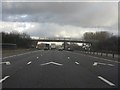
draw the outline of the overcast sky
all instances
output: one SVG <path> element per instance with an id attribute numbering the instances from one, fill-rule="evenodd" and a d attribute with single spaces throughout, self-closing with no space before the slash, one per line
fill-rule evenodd
<path id="1" fill-rule="evenodd" d="M 108 31 L 114 34 L 117 34 L 118 32 L 118 3 L 116 2 L 2 2 L 2 23 L 0 23 L 0 31 L 5 31 L 9 32 L 12 31 L 25 32 L 31 35 L 31 36 L 46 37 L 72 37 L 79 38 L 86 32 L 104 31 Z M 33 1 L 31 0 L 25 0 L 28 1 Z M 8 0 L 11 1 L 15 1 L 13 0 Z M 112 0 L 108 0 L 110 1 L 112 1 Z"/>

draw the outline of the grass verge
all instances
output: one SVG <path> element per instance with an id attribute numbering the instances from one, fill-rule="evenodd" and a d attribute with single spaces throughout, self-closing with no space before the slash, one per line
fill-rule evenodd
<path id="1" fill-rule="evenodd" d="M 31 48 L 29 49 L 21 49 L 9 50 L 2 50 L 2 57 L 5 57 L 15 55 L 24 53 L 32 51 L 35 51 L 37 49 Z"/>

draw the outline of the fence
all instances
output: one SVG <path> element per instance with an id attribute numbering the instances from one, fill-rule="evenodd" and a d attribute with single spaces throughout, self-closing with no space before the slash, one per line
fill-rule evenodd
<path id="1" fill-rule="evenodd" d="M 103 56 L 110 57 L 114 58 L 119 56 L 119 55 L 115 53 L 103 52 L 91 51 L 80 51 L 86 54 L 96 55 Z"/>

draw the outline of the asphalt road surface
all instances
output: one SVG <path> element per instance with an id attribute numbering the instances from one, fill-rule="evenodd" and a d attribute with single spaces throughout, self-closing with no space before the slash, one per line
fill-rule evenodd
<path id="1" fill-rule="evenodd" d="M 118 88 L 118 66 L 120 63 L 105 59 L 98 58 L 93 56 L 90 56 L 82 54 L 69 51 L 46 50 L 39 50 L 37 51 L 33 51 L 28 53 L 17 55 L 6 57 L 5 56 L 0 64 L 1 66 L 2 64 L 2 78 L 0 81 L 1 85 L 2 83 L 2 88 Z"/>

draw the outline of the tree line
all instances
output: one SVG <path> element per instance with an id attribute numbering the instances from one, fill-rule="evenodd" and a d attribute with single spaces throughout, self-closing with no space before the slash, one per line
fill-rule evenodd
<path id="1" fill-rule="evenodd" d="M 96 41 L 90 46 L 90 50 L 92 51 L 107 52 L 113 52 L 118 53 L 120 49 L 119 44 L 120 46 L 120 37 L 113 35 L 110 33 L 105 31 L 102 31 L 98 32 L 88 32 L 84 33 L 83 38 L 84 40 L 89 41 Z M 2 34 L 2 43 L 9 43 L 16 44 L 18 48 L 30 48 L 32 45 L 32 39 L 29 37 L 31 36 L 25 33 L 12 32 L 8 33 L 4 32 L 1 32 L 0 34 Z M 83 49 L 82 47 L 78 47 L 75 45 L 72 46 L 79 48 L 80 51 L 80 48 Z"/>
<path id="2" fill-rule="evenodd" d="M 112 35 L 111 33 L 104 31 L 100 31 L 102 32 L 88 32 L 84 33 L 83 38 L 85 39 L 83 40 L 91 41 L 89 40 L 94 41 L 96 42 L 92 43 L 91 47 L 89 48 L 93 51 L 108 52 L 114 53 L 118 53 L 120 49 L 119 44 L 120 46 L 120 37 L 116 35 Z"/>
<path id="3" fill-rule="evenodd" d="M 25 33 L 12 32 L 8 33 L 4 32 L 1 32 L 2 36 L 2 43 L 5 43 L 16 44 L 18 48 L 27 48 L 31 47 L 32 42 L 30 37 L 31 36 Z"/>

